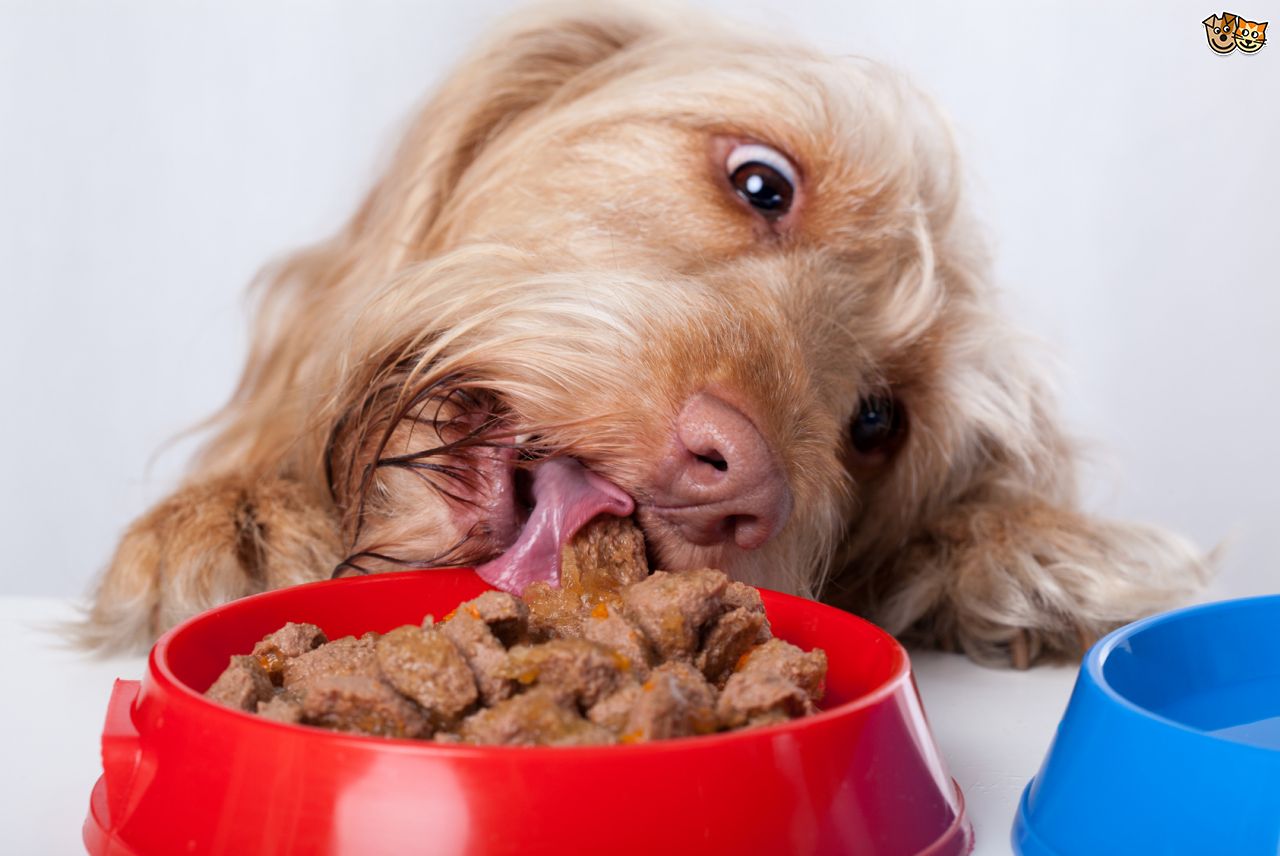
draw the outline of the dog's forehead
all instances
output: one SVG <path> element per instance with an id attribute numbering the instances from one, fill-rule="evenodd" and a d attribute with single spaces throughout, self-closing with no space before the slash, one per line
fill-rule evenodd
<path id="1" fill-rule="evenodd" d="M 744 43 L 665 42 L 636 52 L 594 72 L 597 79 L 587 81 L 592 90 L 585 97 L 566 99 L 559 108 L 560 118 L 586 126 L 619 122 L 662 122 L 702 131 L 732 131 L 778 146 L 799 159 L 842 159 L 862 157 L 868 137 L 884 140 L 902 125 L 892 115 L 904 106 L 906 87 L 893 73 L 876 64 L 855 58 L 830 58 L 802 48 L 773 48 Z"/>
<path id="2" fill-rule="evenodd" d="M 730 134 L 777 147 L 795 163 L 807 192 L 806 234 L 830 243 L 861 229 L 871 207 L 878 217 L 913 203 L 921 173 L 916 162 L 923 151 L 949 146 L 949 135 L 932 106 L 901 75 L 878 63 L 855 57 L 828 57 L 803 48 L 787 49 L 684 43 L 639 53 L 609 75 L 588 98 L 565 106 L 564 118 L 585 128 L 614 122 L 634 126 L 673 126 L 688 132 L 680 143 L 698 142 L 716 134 Z M 664 169 L 663 149 L 650 148 L 651 167 Z M 937 151 L 937 164 L 950 162 L 950 151 Z M 697 162 L 673 159 L 701 171 Z M 573 134 L 571 126 L 558 138 L 564 139 Z"/>

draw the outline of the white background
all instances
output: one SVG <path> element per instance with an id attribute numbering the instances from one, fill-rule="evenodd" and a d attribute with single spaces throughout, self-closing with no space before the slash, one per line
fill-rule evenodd
<path id="1" fill-rule="evenodd" d="M 231 392 L 246 344 L 242 289 L 264 261 L 336 230 L 377 172 L 409 114 L 478 33 L 510 5 L 492 0 L 459 3 L 37 2 L 0 3 L 0 403 L 0 594 L 77 594 L 84 590 L 127 522 L 172 486 L 191 446 L 182 442 L 152 461 L 164 442 L 214 410 Z M 1200 21 L 1214 9 L 1200 3 L 1092 4 L 888 3 L 800 0 L 779 4 L 738 1 L 709 4 L 774 32 L 796 32 L 832 52 L 869 54 L 907 70 L 953 116 L 979 212 L 989 228 L 1009 306 L 1060 358 L 1066 418 L 1095 454 L 1084 484 L 1093 508 L 1179 528 L 1206 548 L 1230 537 L 1219 592 L 1275 591 L 1280 575 L 1280 471 L 1275 450 L 1280 398 L 1280 296 L 1275 255 L 1280 184 L 1280 43 L 1251 56 L 1211 54 Z M 1255 20 L 1280 20 L 1280 4 L 1251 0 L 1236 11 Z"/>

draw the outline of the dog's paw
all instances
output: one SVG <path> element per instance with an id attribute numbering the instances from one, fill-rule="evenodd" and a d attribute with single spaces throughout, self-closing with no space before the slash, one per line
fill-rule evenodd
<path id="1" fill-rule="evenodd" d="M 986 665 L 1025 668 L 1037 663 L 1077 661 L 1097 639 L 1115 627 L 1173 605 L 1195 591 L 1208 574 L 1199 553 L 1185 541 L 1151 528 L 1105 521 L 1039 503 L 1010 506 L 988 505 L 960 509 L 933 527 L 926 537 L 905 551 L 896 569 L 900 574 L 889 597 L 874 614 L 888 628 L 920 643 L 960 651 Z"/>
<path id="2" fill-rule="evenodd" d="M 1076 662 L 1111 627 L 1093 627 L 1077 626 L 1072 630 L 1066 630 L 1055 623 L 1049 626 L 1035 627 L 996 626 L 989 623 L 971 626 L 961 621 L 942 634 L 936 630 L 927 634 L 917 627 L 904 636 L 911 641 L 953 652 L 961 652 L 980 664 L 992 667 L 1025 670 L 1036 664 Z"/>
<path id="3" fill-rule="evenodd" d="M 255 592 L 327 577 L 336 561 L 339 547 L 336 524 L 329 513 L 306 501 L 301 485 L 281 479 L 251 480 L 232 476 L 215 479 L 179 490 L 133 523 L 124 535 L 98 587 L 88 614 L 77 633 L 79 643 L 101 650 L 137 649 L 150 643 L 158 634 L 200 610 Z"/>
<path id="4" fill-rule="evenodd" d="M 1002 648 L 1004 653 L 996 659 L 995 665 L 1011 667 L 1018 670 L 1025 670 L 1038 663 L 1061 663 L 1078 661 L 1106 630 L 1078 627 L 1074 636 L 1065 636 L 1060 633 L 1031 628 L 1015 628 Z"/>

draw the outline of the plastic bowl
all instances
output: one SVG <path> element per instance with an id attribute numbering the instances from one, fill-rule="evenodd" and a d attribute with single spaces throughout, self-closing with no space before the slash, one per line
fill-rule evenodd
<path id="1" fill-rule="evenodd" d="M 1083 854 L 1277 854 L 1280 850 L 1280 595 L 1206 604 L 1160 615 L 1120 628 L 1097 643 L 1086 656 L 1066 712 L 1043 765 L 1024 792 L 1013 829 L 1013 847 L 1024 856 Z"/>
<path id="2" fill-rule="evenodd" d="M 348 735 L 277 723 L 210 702 L 201 696 L 234 653 L 248 652 L 254 642 L 288 620 L 314 622 L 332 638 L 419 622 L 427 612 L 440 616 L 488 587 L 469 570 L 388 574 L 312 584 L 249 597 L 203 613 L 168 632 L 153 648 L 142 682 L 117 681 L 108 709 L 102 744 L 104 774 L 93 789 L 83 839 L 92 854 L 260 853 L 607 854 L 754 853 L 964 854 L 973 846 L 961 794 L 948 775 L 926 723 L 904 649 L 885 632 L 845 612 L 764 590 L 763 601 L 776 634 L 805 648 L 825 647 L 830 659 L 827 692 L 821 713 L 791 723 L 748 731 L 630 746 L 588 747 L 476 747 Z"/>

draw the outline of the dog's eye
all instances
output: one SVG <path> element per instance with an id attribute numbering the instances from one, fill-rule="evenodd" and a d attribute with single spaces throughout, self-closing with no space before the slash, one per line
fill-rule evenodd
<path id="1" fill-rule="evenodd" d="M 780 218 L 790 209 L 795 194 L 796 172 L 789 160 L 772 148 L 758 144 L 744 144 L 736 147 L 731 151 L 726 162 L 726 169 L 732 185 L 739 196 L 769 220 Z"/>
<path id="2" fill-rule="evenodd" d="M 892 397 L 876 395 L 865 398 L 860 402 L 859 410 L 853 420 L 851 427 L 851 439 L 855 450 L 864 455 L 871 455 L 892 450 L 901 436 L 905 423 L 905 411 Z"/>

